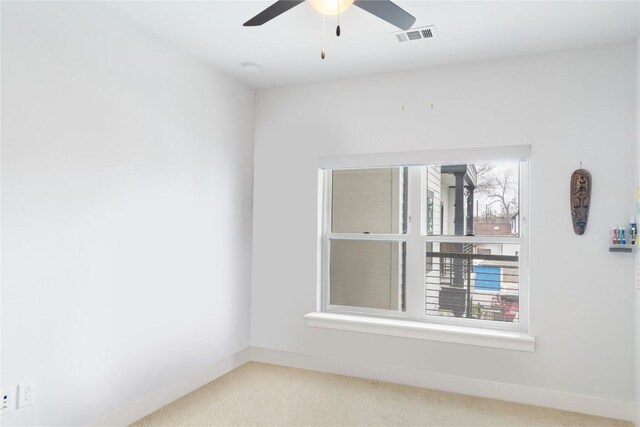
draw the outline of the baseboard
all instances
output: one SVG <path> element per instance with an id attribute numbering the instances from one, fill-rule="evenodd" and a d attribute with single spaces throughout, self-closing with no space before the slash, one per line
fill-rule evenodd
<path id="1" fill-rule="evenodd" d="M 248 347 L 217 362 L 205 369 L 190 377 L 169 386 L 164 387 L 125 406 L 119 409 L 113 413 L 91 424 L 93 426 L 127 426 L 212 381 L 249 361 L 251 352 Z"/>
<path id="2" fill-rule="evenodd" d="M 621 401 L 532 387 L 455 376 L 395 367 L 356 363 L 351 363 L 302 354 L 256 347 L 251 347 L 251 360 L 266 363 L 343 375 L 383 381 L 438 390 L 532 405 L 624 420 L 631 421 L 634 414 L 634 404 L 630 401 Z"/>
<path id="3" fill-rule="evenodd" d="M 357 377 L 438 390 L 569 411 L 630 421 L 635 417 L 635 407 L 633 402 L 621 401 L 532 387 L 474 379 L 430 372 L 387 366 L 346 362 L 309 355 L 255 347 L 249 347 L 215 363 L 206 369 L 182 381 L 160 389 L 119 409 L 113 413 L 91 424 L 93 426 L 126 426 L 159 409 L 249 361 L 254 361 L 335 374 Z"/>

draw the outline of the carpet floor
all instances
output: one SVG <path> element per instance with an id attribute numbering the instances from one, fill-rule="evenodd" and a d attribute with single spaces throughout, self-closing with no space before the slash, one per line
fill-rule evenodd
<path id="1" fill-rule="evenodd" d="M 135 427 L 158 426 L 633 426 L 629 422 L 557 410 L 388 383 L 253 362 L 249 362 L 133 424 Z"/>

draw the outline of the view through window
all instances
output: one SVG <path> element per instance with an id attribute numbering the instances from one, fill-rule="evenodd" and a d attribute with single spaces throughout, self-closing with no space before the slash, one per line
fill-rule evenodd
<path id="1" fill-rule="evenodd" d="M 329 206 L 325 206 L 324 261 L 325 265 L 323 295 L 326 310 L 408 318 L 417 320 L 460 321 L 486 324 L 517 324 L 521 322 L 522 274 L 524 238 L 521 232 L 522 214 L 523 162 L 483 162 L 384 168 L 327 170 L 325 189 Z M 411 216 L 412 206 L 419 206 L 420 220 Z M 417 263 L 415 253 L 420 253 L 421 263 Z M 416 303 L 416 295 L 422 295 L 422 302 Z"/>
<path id="2" fill-rule="evenodd" d="M 429 316 L 444 316 L 519 323 L 519 251 L 520 194 L 519 163 L 492 163 L 428 166 L 426 177 L 426 194 L 433 194 L 433 204 L 441 204 L 444 209 L 432 213 L 427 204 L 427 223 L 434 223 L 434 227 L 427 227 L 428 240 L 426 245 L 425 314 Z M 440 240 L 443 236 L 448 237 L 446 241 Z"/>

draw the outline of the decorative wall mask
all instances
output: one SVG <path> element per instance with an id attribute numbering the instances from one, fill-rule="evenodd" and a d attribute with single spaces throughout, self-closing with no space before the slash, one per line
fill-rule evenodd
<path id="1" fill-rule="evenodd" d="M 570 203 L 574 232 L 578 235 L 583 235 L 586 229 L 588 218 L 591 196 L 592 178 L 590 172 L 581 168 L 572 173 L 570 187 Z"/>

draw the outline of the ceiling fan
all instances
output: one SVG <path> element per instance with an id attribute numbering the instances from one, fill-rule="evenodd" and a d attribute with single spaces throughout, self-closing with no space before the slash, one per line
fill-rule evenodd
<path id="1" fill-rule="evenodd" d="M 308 0 L 312 7 L 324 15 L 333 15 L 340 14 L 352 4 L 390 23 L 403 30 L 409 30 L 417 19 L 390 0 Z M 248 21 L 244 23 L 244 26 L 259 26 L 264 24 L 305 1 L 306 0 L 279 0 Z M 340 35 L 339 25 L 336 34 Z"/>

